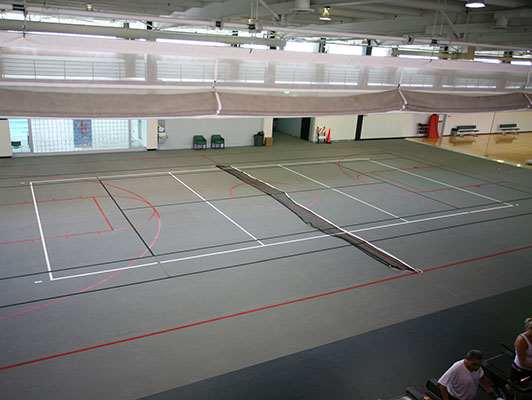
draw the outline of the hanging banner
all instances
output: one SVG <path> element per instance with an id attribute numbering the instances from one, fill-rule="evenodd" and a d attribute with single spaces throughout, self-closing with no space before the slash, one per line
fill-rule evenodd
<path id="1" fill-rule="evenodd" d="M 92 127 L 91 120 L 73 120 L 73 132 L 74 146 L 79 147 L 92 147 Z"/>

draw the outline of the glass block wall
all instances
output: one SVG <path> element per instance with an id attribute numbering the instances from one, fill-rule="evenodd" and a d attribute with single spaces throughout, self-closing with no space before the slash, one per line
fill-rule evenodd
<path id="1" fill-rule="evenodd" d="M 30 140 L 29 127 L 28 120 L 24 119 L 13 119 L 9 121 L 10 137 L 11 137 L 12 147 L 14 153 L 22 153 L 31 151 L 30 144 Z M 18 143 L 15 142 L 20 142 L 20 146 Z"/>
<path id="2" fill-rule="evenodd" d="M 13 119 L 9 121 L 11 140 L 21 142 L 21 148 L 14 148 L 14 152 L 38 153 L 75 152 L 125 149 L 146 147 L 146 135 L 147 125 L 145 120 L 101 119 L 86 120 L 60 119 Z"/>

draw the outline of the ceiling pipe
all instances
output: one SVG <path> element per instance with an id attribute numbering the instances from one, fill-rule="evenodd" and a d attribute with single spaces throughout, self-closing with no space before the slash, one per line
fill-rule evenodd
<path id="1" fill-rule="evenodd" d="M 239 36 L 224 36 L 209 34 L 198 34 L 169 31 L 164 31 L 160 32 L 153 30 L 113 27 L 106 27 L 87 25 L 82 26 L 71 24 L 66 24 L 47 22 L 40 22 L 28 21 L 25 25 L 25 32 L 45 32 L 107 36 L 116 37 L 126 39 L 139 39 L 154 40 L 158 38 L 167 39 L 196 41 L 217 42 L 231 44 L 259 44 L 274 47 L 284 48 L 286 44 L 286 40 Z M 24 22 L 17 20 L 2 20 L 2 22 L 0 30 L 20 31 Z"/>
<path id="2" fill-rule="evenodd" d="M 185 19 L 151 16 L 142 16 L 130 14 L 112 13 L 104 13 L 91 11 L 75 10 L 66 10 L 57 8 L 29 6 L 25 8 L 26 12 L 45 14 L 58 15 L 80 16 L 92 18 L 115 19 L 121 19 L 137 21 L 146 21 L 168 23 L 179 25 L 191 25 L 213 27 L 214 21 Z M 263 25 L 262 30 L 320 36 L 326 36 L 356 39 L 365 39 L 385 41 L 394 41 L 406 44 L 434 44 L 433 39 L 420 39 L 410 35 L 398 36 L 377 35 L 373 34 L 356 33 L 298 28 L 292 28 L 275 25 Z M 458 41 L 439 39 L 436 44 L 459 46 L 508 50 L 519 50 L 523 51 L 532 50 L 532 48 L 527 47 L 511 46 L 495 44 Z M 244 31 L 249 31 L 249 25 L 242 23 L 223 22 L 224 28 L 234 29 Z M 0 10 L 14 10 L 13 5 L 0 3 Z"/>

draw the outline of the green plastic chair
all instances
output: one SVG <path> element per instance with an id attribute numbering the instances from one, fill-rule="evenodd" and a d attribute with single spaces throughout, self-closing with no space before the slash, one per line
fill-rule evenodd
<path id="1" fill-rule="evenodd" d="M 217 134 L 213 134 L 212 136 L 211 134 L 211 148 L 225 148 L 225 140 L 221 135 Z"/>
<path id="2" fill-rule="evenodd" d="M 195 135 L 193 138 L 193 149 L 206 149 L 207 147 L 207 141 L 204 136 L 200 135 Z"/>

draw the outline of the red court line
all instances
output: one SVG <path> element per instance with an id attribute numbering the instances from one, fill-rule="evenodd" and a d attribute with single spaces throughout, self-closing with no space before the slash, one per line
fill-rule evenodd
<path id="1" fill-rule="evenodd" d="M 150 206 L 153 210 L 152 216 L 147 220 L 141 223 L 142 224 L 152 219 L 154 214 L 158 216 L 158 228 L 154 238 L 146 250 L 145 249 L 139 257 L 132 261 L 126 266 L 104 279 L 94 284 L 76 292 L 76 294 L 83 293 L 106 282 L 119 274 L 134 264 L 148 252 L 155 244 L 161 232 L 161 219 L 159 214 L 155 207 L 147 200 L 141 196 L 135 193 L 123 188 L 114 185 L 106 184 L 117 189 L 122 190 L 136 196 L 136 200 L 144 202 Z M 0 320 L 10 318 L 19 315 L 34 311 L 70 298 L 72 296 L 70 295 L 56 299 L 50 302 L 11 314 L 3 316 L 0 316 Z M 125 196 L 123 197 L 130 198 Z"/>
<path id="2" fill-rule="evenodd" d="M 310 216 L 315 219 L 325 224 L 330 226 L 338 232 L 338 237 L 345 236 L 353 239 L 356 243 L 369 249 L 377 253 L 383 257 L 403 266 L 406 269 L 411 269 L 410 267 L 394 257 L 383 252 L 379 249 L 374 246 L 370 243 L 365 241 L 361 241 L 358 237 L 347 232 L 341 230 L 339 227 L 335 226 L 330 222 L 325 220 L 313 212 L 294 203 L 294 206 Z M 284 204 L 278 195 L 274 194 L 269 190 L 264 189 L 254 182 L 250 180 L 251 179 L 236 172 L 233 172 L 233 174 L 238 176 L 243 181 L 250 185 L 255 186 L 260 190 L 267 193 L 272 197 L 277 199 Z"/>
<path id="3" fill-rule="evenodd" d="M 259 208 L 271 209 L 280 210 L 284 209 L 283 207 L 263 206 L 258 204 L 247 202 L 238 197 L 234 195 L 233 190 L 241 186 L 247 185 L 245 183 L 241 183 L 234 186 L 230 189 L 229 194 L 233 199 L 239 202 L 248 206 L 251 206 Z M 283 183 L 284 182 L 270 181 L 267 183 L 275 184 L 279 184 L 283 185 L 292 186 L 302 189 L 306 193 L 311 193 L 315 199 L 313 201 L 304 205 L 306 208 L 316 203 L 318 200 L 316 193 L 314 191 L 299 185 Z"/>
<path id="4" fill-rule="evenodd" d="M 202 155 L 202 157 L 203 157 L 217 165 L 219 165 L 221 164 L 211 158 L 205 155 Z"/>
<path id="5" fill-rule="evenodd" d="M 498 256 L 512 253 L 529 249 L 532 249 L 532 245 L 531 245 L 519 248 L 500 252 L 489 255 L 479 257 L 450 264 L 442 266 L 425 269 L 424 272 L 428 272 L 448 267 L 464 264 L 468 262 L 471 262 L 485 259 Z"/>
<path id="6" fill-rule="evenodd" d="M 405 274 L 345 288 L 316 295 L 302 298 L 236 313 L 198 322 L 133 337 L 67 352 L 1 367 L 0 371 L 62 357 L 85 352 L 114 345 L 138 340 L 150 337 L 186 329 L 192 327 L 204 325 L 219 321 L 233 318 L 262 311 L 276 308 L 307 301 L 327 296 L 333 295 L 358 289 L 407 277 L 418 276 L 418 272 L 412 272 Z M 433 271 L 480 260 L 525 250 L 532 248 L 532 244 L 521 248 L 509 250 L 488 255 L 445 265 L 424 270 L 424 272 Z"/>
<path id="7" fill-rule="evenodd" d="M 420 157 L 416 154 L 412 154 L 397 150 L 392 150 L 385 147 L 381 145 L 375 145 L 375 147 L 380 148 L 391 154 L 401 154 L 405 155 L 409 158 L 411 157 L 415 157 L 420 160 L 427 162 L 432 162 L 432 160 L 422 157 Z M 451 165 L 447 164 L 439 164 L 440 166 L 450 168 L 459 171 L 467 171 L 473 173 L 478 176 L 483 176 L 492 180 L 499 180 L 499 178 L 484 174 L 478 171 L 468 170 Z M 509 181 L 502 181 L 499 183 L 504 183 L 526 188 L 532 188 L 532 186 L 523 185 L 515 182 Z"/>
<path id="8" fill-rule="evenodd" d="M 341 165 L 342 161 L 349 156 L 343 156 L 337 164 L 338 167 L 344 174 L 353 179 L 355 179 L 364 184 L 367 184 L 378 189 L 386 192 L 393 193 L 400 196 L 405 197 L 420 199 L 426 202 L 439 203 L 435 200 L 424 197 L 415 196 L 403 191 L 406 189 L 397 190 L 384 188 L 378 184 L 374 183 L 368 183 L 362 180 L 361 176 L 372 174 L 376 174 L 378 172 L 388 172 L 397 171 L 392 169 L 371 171 L 359 173 L 357 174 L 356 178 L 343 169 Z M 425 166 L 421 167 L 415 166 L 414 167 L 399 169 L 402 171 L 416 169 L 438 168 L 441 165 L 435 165 L 433 166 Z M 420 189 L 414 188 L 416 192 L 420 192 Z M 399 182 L 397 182 L 403 186 L 409 186 Z M 393 180 L 389 178 L 382 177 L 386 180 Z M 388 184 L 388 182 L 381 182 L 384 184 Z"/>
<path id="9" fill-rule="evenodd" d="M 104 217 L 107 223 L 111 230 L 112 232 L 114 229 L 108 219 L 106 215 L 102 209 L 96 198 L 97 197 L 93 197 L 94 201 L 96 204 L 98 208 Z"/>
<path id="10" fill-rule="evenodd" d="M 95 196 L 89 196 L 83 197 L 84 196 L 80 196 L 75 198 L 70 198 L 58 199 L 54 198 L 49 200 L 41 200 L 37 201 L 38 204 L 43 203 L 51 202 L 68 201 L 94 198 Z M 0 206 L 9 206 L 18 205 L 33 204 L 33 202 L 31 201 L 23 201 L 25 202 L 10 203 L 6 203 L 0 204 Z M 97 196 L 95 197 L 108 197 L 106 196 Z"/>
<path id="11" fill-rule="evenodd" d="M 89 235 L 113 232 L 131 229 L 131 227 L 129 226 L 118 228 L 113 228 L 102 210 L 102 213 L 107 221 L 111 229 L 107 229 L 98 231 L 77 233 L 63 235 L 51 236 L 46 236 L 45 238 L 46 240 L 50 239 L 67 238 L 77 236 Z M 42 239 L 40 238 L 24 239 L 4 242 L 0 242 L 0 245 L 5 245 L 28 242 L 34 243 L 35 241 L 39 241 Z M 37 201 L 37 203 L 45 202 L 60 201 L 75 200 L 84 199 L 88 199 L 96 197 L 108 198 L 108 196 L 100 196 L 84 197 L 80 196 L 79 198 L 65 199 L 57 199 L 49 200 Z M 130 199 L 142 202 L 147 204 L 153 208 L 151 204 L 146 201 L 139 198 L 128 196 L 114 196 L 117 198 L 121 198 Z M 154 210 L 151 216 L 147 219 L 141 222 L 137 223 L 132 226 L 136 227 L 142 225 L 148 222 L 157 214 Z M 100 205 L 96 202 L 98 206 Z"/>
<path id="12" fill-rule="evenodd" d="M 505 183 L 501 181 L 499 182 L 492 182 L 480 184 L 476 184 L 463 186 L 460 186 L 448 188 L 443 188 L 430 190 L 420 191 L 420 193 L 425 193 L 443 191 L 447 191 L 459 189 L 474 188 L 479 188 L 485 186 L 503 183 Z"/>
<path id="13" fill-rule="evenodd" d="M 374 175 L 378 176 L 386 180 L 390 181 L 395 182 L 400 185 L 408 187 L 416 191 L 416 192 L 420 192 L 422 191 L 421 189 L 407 184 L 399 180 L 384 176 L 378 173 L 372 172 L 368 172 Z"/>
<path id="14" fill-rule="evenodd" d="M 107 195 L 100 195 L 98 196 L 82 196 L 71 198 L 59 198 L 61 199 L 54 198 L 47 200 L 38 200 L 36 204 L 52 202 L 70 201 L 86 199 L 105 198 L 109 198 L 109 196 Z M 31 201 L 23 201 L 25 202 L 10 203 L 6 203 L 0 204 L 0 206 L 7 206 L 18 205 L 33 204 L 33 202 Z M 137 198 L 135 198 L 128 196 L 118 196 L 117 197 L 134 199 L 135 200 L 143 202 Z M 89 182 L 92 183 L 96 183 L 94 182 Z M 90 181 L 85 181 L 88 182 Z"/>
<path id="15" fill-rule="evenodd" d="M 109 163 L 128 161 L 155 161 L 160 159 L 189 158 L 202 157 L 205 155 L 189 154 L 183 155 L 163 156 L 159 155 L 155 157 L 144 157 L 112 159 L 108 159 L 98 160 L 98 163 L 111 162 Z M 83 161 L 61 162 L 42 164 L 31 163 L 7 165 L 0 165 L 0 168 L 13 168 L 33 166 L 38 167 L 62 165 L 88 164 L 95 163 L 92 159 L 91 161 Z M 302 149 L 280 150 L 269 150 L 268 153 L 307 152 L 320 152 L 323 150 L 319 148 L 313 149 L 304 148 Z M 223 156 L 235 155 L 239 156 L 253 154 L 264 154 L 264 151 L 258 150 L 251 150 L 243 153 L 236 153 L 226 152 L 216 155 Z M 390 153 L 390 150 L 382 151 L 378 150 L 355 153 L 353 155 L 377 154 L 386 153 Z M 3 174 L 0 176 L 17 177 L 31 177 L 35 175 Z"/>

